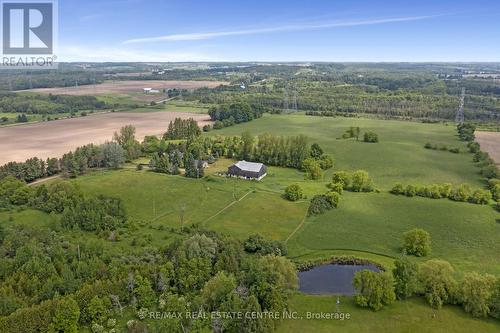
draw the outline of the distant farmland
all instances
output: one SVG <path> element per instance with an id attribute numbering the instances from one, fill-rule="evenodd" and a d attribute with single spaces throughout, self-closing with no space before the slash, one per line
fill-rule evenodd
<path id="1" fill-rule="evenodd" d="M 489 153 L 490 157 L 494 160 L 497 165 L 500 165 L 500 132 L 481 132 L 479 131 L 475 133 L 476 140 L 480 145 L 482 150 Z"/>
<path id="2" fill-rule="evenodd" d="M 0 165 L 13 161 L 23 161 L 32 157 L 46 158 L 51 157 L 59 157 L 76 147 L 90 143 L 102 143 L 111 140 L 114 132 L 127 125 L 133 125 L 137 128 L 136 137 L 141 141 L 145 135 L 159 135 L 166 131 L 169 122 L 178 117 L 185 119 L 192 118 L 196 120 L 200 126 L 210 123 L 209 115 L 177 112 L 164 112 L 138 113 L 128 112 L 126 113 L 109 113 L 70 119 L 0 128 Z"/>
<path id="3" fill-rule="evenodd" d="M 144 88 L 150 88 L 161 91 L 164 89 L 194 89 L 206 87 L 207 88 L 213 88 L 228 83 L 219 81 L 174 81 L 152 80 L 130 80 L 128 81 L 112 81 L 94 85 L 84 85 L 76 87 L 43 88 L 27 90 L 24 91 L 39 93 L 50 93 L 56 95 L 71 95 L 78 96 L 89 95 L 98 96 L 100 95 L 142 93 Z"/>

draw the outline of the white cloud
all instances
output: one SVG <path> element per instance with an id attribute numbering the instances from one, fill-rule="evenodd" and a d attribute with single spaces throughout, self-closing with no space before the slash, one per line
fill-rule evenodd
<path id="1" fill-rule="evenodd" d="M 202 61 L 216 61 L 213 57 L 205 54 L 187 51 L 161 52 L 152 52 L 145 50 L 136 50 L 112 47 L 108 48 L 72 46 L 60 46 L 58 53 L 58 61 L 63 62 L 179 62 Z"/>
<path id="2" fill-rule="evenodd" d="M 122 42 L 126 44 L 155 42 L 170 41 L 183 41 L 204 40 L 230 36 L 247 35 L 280 32 L 288 32 L 310 30 L 325 29 L 369 25 L 374 25 L 392 23 L 414 21 L 429 19 L 437 17 L 436 15 L 434 16 L 420 16 L 378 19 L 354 21 L 341 21 L 325 23 L 294 25 L 281 26 L 255 29 L 250 29 L 216 32 L 204 32 L 181 34 L 174 34 L 162 36 L 131 39 Z"/>
<path id="3" fill-rule="evenodd" d="M 102 17 L 104 15 L 100 14 L 89 14 L 91 15 L 86 15 L 79 18 L 80 22 L 86 22 L 96 20 Z"/>

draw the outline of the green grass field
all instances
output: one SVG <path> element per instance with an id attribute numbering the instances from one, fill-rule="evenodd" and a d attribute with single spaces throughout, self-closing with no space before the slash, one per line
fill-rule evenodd
<path id="1" fill-rule="evenodd" d="M 282 135 L 294 135 L 303 134 L 308 136 L 311 142 L 318 142 L 326 152 L 332 154 L 336 161 L 335 170 L 350 170 L 365 169 L 370 173 L 378 187 L 382 189 L 390 189 L 396 182 L 415 183 L 422 183 L 447 182 L 456 183 L 467 182 L 476 186 L 482 186 L 481 178 L 469 154 L 453 154 L 445 152 L 423 149 L 426 142 L 433 142 L 461 148 L 465 151 L 465 144 L 457 139 L 454 126 L 446 126 L 442 124 L 424 124 L 412 122 L 355 118 L 340 118 L 316 117 L 300 115 L 265 115 L 264 117 L 248 123 L 210 132 L 210 135 L 239 135 L 244 131 L 249 131 L 255 135 L 265 132 Z M 374 144 L 358 142 L 352 139 L 348 140 L 336 140 L 351 126 L 359 126 L 362 131 L 374 131 L 379 135 L 380 143 Z"/>
<path id="2" fill-rule="evenodd" d="M 201 223 L 237 198 L 241 197 L 250 188 L 250 184 L 244 184 L 236 187 L 230 186 L 222 178 L 211 181 L 190 179 L 179 176 L 171 176 L 145 171 L 141 172 L 126 170 L 120 171 L 108 171 L 100 172 L 75 180 L 84 191 L 89 193 L 104 194 L 122 198 L 130 216 L 135 220 L 147 222 L 151 221 L 171 227 L 180 227 L 179 211 L 185 205 L 185 212 L 184 221 L 186 225 L 197 223 Z"/>
<path id="3" fill-rule="evenodd" d="M 387 193 L 394 183 L 466 182 L 482 187 L 482 181 L 469 155 L 425 150 L 422 145 L 428 141 L 445 143 L 453 146 L 464 145 L 456 138 L 452 126 L 380 120 L 308 117 L 298 116 L 268 116 L 250 123 L 212 132 L 220 134 L 236 134 L 248 129 L 256 134 L 272 129 L 282 134 L 306 134 L 335 156 L 337 164 L 334 170 L 363 168 L 369 171 L 381 193 L 344 193 L 339 208 L 318 217 L 305 219 L 305 223 L 295 232 L 288 242 L 290 257 L 300 260 L 302 256 L 314 253 L 322 254 L 337 250 L 365 251 L 392 257 L 399 256 L 403 233 L 418 226 L 430 232 L 433 242 L 432 257 L 442 258 L 451 262 L 458 271 L 474 270 L 500 274 L 500 239 L 498 219 L 500 215 L 492 207 L 415 197 L 411 198 L 396 196 Z M 144 224 L 146 228 L 167 227 L 180 228 L 180 210 L 185 207 L 184 224 L 202 224 L 211 229 L 241 238 L 257 232 L 274 239 L 286 240 L 304 219 L 309 199 L 293 204 L 281 198 L 284 188 L 291 183 L 299 183 L 309 198 L 316 194 L 325 192 L 331 170 L 322 181 L 306 181 L 302 172 L 291 169 L 270 167 L 267 177 L 261 183 L 213 177 L 208 180 L 194 180 L 181 177 L 129 170 L 99 172 L 74 180 L 88 193 L 101 193 L 122 198 L 132 218 Z M 380 144 L 370 144 L 349 140 L 337 140 L 346 127 L 357 124 L 364 129 L 375 130 L 381 137 Z M 223 159 L 208 169 L 207 175 L 225 170 L 233 161 Z M 413 147 L 404 150 L 400 146 Z M 233 203 L 245 195 L 243 200 Z"/>
<path id="4" fill-rule="evenodd" d="M 423 149 L 426 141 L 464 148 L 464 144 L 457 139 L 453 126 L 367 119 L 309 117 L 302 115 L 276 116 L 265 115 L 262 119 L 213 132 L 208 135 L 238 135 L 247 129 L 255 135 L 265 132 L 286 135 L 305 134 L 334 156 L 337 165 L 320 181 L 306 181 L 302 172 L 291 169 L 270 167 L 266 178 L 260 182 L 230 179 L 214 176 L 215 172 L 224 171 L 233 161 L 222 159 L 205 171 L 210 177 L 199 180 L 135 170 L 131 168 L 115 171 L 98 171 L 74 180 L 86 193 L 103 194 L 122 198 L 135 229 L 124 232 L 117 243 L 107 242 L 92 234 L 74 231 L 67 237 L 90 237 L 104 243 L 112 251 L 130 251 L 133 240 L 143 240 L 137 247 L 166 245 L 178 236 L 177 232 L 181 225 L 181 211 L 185 210 L 184 225 L 196 224 L 243 239 L 251 234 L 259 233 L 269 238 L 288 241 L 289 257 L 296 262 L 329 258 L 335 255 L 350 255 L 377 261 L 390 270 L 394 258 L 400 254 L 403 232 L 416 227 L 425 228 L 432 236 L 433 252 L 429 258 L 441 258 L 451 262 L 459 275 L 472 270 L 500 275 L 500 215 L 492 207 L 423 198 L 410 198 L 392 195 L 387 192 L 396 182 L 425 184 L 451 182 L 456 184 L 466 182 L 476 187 L 485 186 L 469 153 L 456 154 Z M 499 324 L 489 320 L 475 320 L 458 307 L 446 307 L 440 311 L 434 311 L 420 299 L 396 303 L 377 313 L 355 307 L 351 299 L 342 300 L 344 312 L 352 313 L 352 319 L 348 321 L 314 320 L 285 320 L 279 328 L 279 332 L 330 332 L 338 330 L 345 332 L 368 332 L 377 331 L 400 332 L 441 332 L 446 329 L 459 332 L 494 332 L 500 329 Z M 381 193 L 344 193 L 339 208 L 317 217 L 304 219 L 309 198 L 292 204 L 281 197 L 285 187 L 296 182 L 303 187 L 308 198 L 325 191 L 333 170 L 351 170 L 364 169 L 370 173 Z M 298 294 L 291 299 L 291 311 L 334 311 L 334 299 L 329 296 L 310 296 Z M 56 225 L 56 217 L 33 211 L 24 211 L 10 214 L 0 212 L 0 220 L 12 219 L 16 222 L 43 225 Z M 376 145 L 348 140 L 336 140 L 351 125 L 378 132 L 381 142 Z"/>
<path id="5" fill-rule="evenodd" d="M 306 219 L 305 224 L 288 242 L 291 257 L 299 258 L 305 254 L 317 252 L 322 253 L 338 249 L 345 250 L 367 251 L 395 257 L 400 254 L 401 239 L 404 232 L 417 227 L 427 229 L 433 240 L 433 256 L 448 260 L 459 270 L 476 270 L 500 274 L 500 268 L 500 233 L 499 215 L 492 207 L 423 198 L 410 198 L 394 196 L 386 192 L 397 182 L 422 184 L 450 182 L 456 184 L 465 182 L 478 187 L 484 187 L 484 182 L 473 163 L 471 155 L 466 153 L 456 154 L 424 149 L 425 142 L 436 142 L 465 149 L 464 143 L 458 140 L 454 127 L 441 124 L 426 124 L 409 122 L 343 118 L 323 118 L 300 115 L 286 116 L 267 116 L 249 123 L 211 132 L 216 134 L 235 135 L 247 130 L 255 135 L 266 132 L 284 135 L 304 134 L 311 138 L 311 142 L 318 142 L 326 151 L 334 156 L 336 164 L 333 170 L 349 170 L 364 169 L 368 171 L 382 193 L 363 194 L 344 193 L 339 208 L 318 217 Z M 323 182 L 304 181 L 302 174 L 294 170 L 277 168 L 270 168 L 270 174 L 258 187 L 281 192 L 286 184 L 300 183 L 309 197 L 315 194 L 325 192 L 332 170 L 326 173 Z M 381 143 L 371 144 L 349 140 L 337 140 L 349 126 L 360 126 L 362 131 L 371 130 L 379 134 Z"/>
<path id="6" fill-rule="evenodd" d="M 72 117 L 70 113 L 59 113 L 53 114 L 47 116 L 38 114 L 29 114 L 27 115 L 29 123 L 47 121 L 47 117 L 50 117 L 51 121 L 55 121 L 57 117 L 57 119 L 63 119 Z M 10 113 L 0 112 L 0 126 L 4 126 L 17 124 L 20 125 L 26 123 L 17 123 L 16 120 L 21 113 Z M 78 112 L 74 117 L 81 117 L 81 112 Z M 2 120 L 3 117 L 7 118 L 7 121 Z M 86 114 L 90 114 L 88 110 Z M 82 111 L 82 112 L 86 112 L 86 111 Z M 100 111 L 95 111 L 98 112 Z"/>
<path id="7" fill-rule="evenodd" d="M 385 193 L 373 194 L 344 193 L 339 208 L 317 217 L 307 219 L 305 225 L 289 242 L 290 256 L 299 256 L 308 250 L 323 251 L 338 249 L 347 249 L 372 252 L 396 257 L 401 253 L 402 233 L 417 227 L 425 229 L 430 233 L 433 245 L 431 257 L 441 258 L 450 261 L 457 270 L 464 271 L 474 270 L 500 274 L 500 238 L 499 234 L 500 224 L 496 222 L 498 215 L 491 207 L 441 200 L 400 197 Z"/>
<path id="8" fill-rule="evenodd" d="M 346 314 L 350 314 L 350 320 L 322 319 L 307 319 L 307 312 L 316 313 L 331 313 L 337 311 L 336 302 L 337 298 L 330 296 L 312 296 L 297 294 L 290 300 L 290 311 L 297 313 L 297 319 L 284 319 L 276 332 L 283 333 L 307 332 L 324 333 L 338 332 L 347 333 L 389 332 L 394 333 L 462 332 L 467 333 L 472 332 L 491 333 L 500 331 L 500 323 L 492 319 L 485 320 L 475 319 L 465 314 L 459 306 L 447 306 L 436 312 L 426 304 L 422 298 L 416 298 L 401 302 L 397 302 L 377 312 L 357 307 L 351 299 L 342 297 L 339 307 L 339 311 Z"/>
<path id="9" fill-rule="evenodd" d="M 144 94 L 140 93 L 120 94 L 114 93 L 116 94 L 110 94 L 98 96 L 96 98 L 110 105 L 117 105 L 116 111 L 145 112 L 186 112 L 191 113 L 206 114 L 208 110 L 207 106 L 194 102 L 177 100 L 177 98 L 154 105 L 150 105 L 150 102 L 140 100 L 140 97 L 144 97 Z M 164 100 L 166 97 L 159 95 L 157 100 Z"/>
<path id="10" fill-rule="evenodd" d="M 204 106 L 192 103 L 176 101 L 171 101 L 162 103 L 152 106 L 146 106 L 138 108 L 130 108 L 123 111 L 138 112 L 177 112 L 190 113 L 203 114 L 207 114 L 208 109 Z"/>
<path id="11" fill-rule="evenodd" d="M 88 193 L 103 194 L 122 198 L 129 214 L 132 219 L 138 221 L 147 228 L 161 226 L 180 229 L 180 212 L 185 206 L 184 225 L 197 224 L 243 239 L 252 234 L 259 233 L 269 238 L 284 240 L 300 223 L 307 208 L 307 203 L 291 203 L 281 198 L 280 194 L 258 189 L 260 184 L 239 180 L 214 177 L 199 180 L 189 179 L 179 176 L 171 176 L 144 171 L 123 170 L 99 172 L 74 180 L 82 190 Z"/>

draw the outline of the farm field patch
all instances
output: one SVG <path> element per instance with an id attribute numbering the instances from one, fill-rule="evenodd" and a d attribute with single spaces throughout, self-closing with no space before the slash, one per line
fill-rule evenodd
<path id="1" fill-rule="evenodd" d="M 480 145 L 482 150 L 489 153 L 490 157 L 495 161 L 497 165 L 500 165 L 500 132 L 485 132 L 477 131 L 475 134 L 476 140 Z"/>
<path id="2" fill-rule="evenodd" d="M 226 83 L 219 81 L 174 81 L 152 80 L 130 80 L 128 81 L 107 81 L 101 84 L 91 85 L 82 85 L 77 87 L 45 88 L 26 90 L 27 92 L 42 93 L 58 95 L 67 95 L 80 96 L 89 95 L 96 96 L 110 94 L 142 94 L 139 96 L 148 96 L 143 94 L 143 88 L 151 88 L 155 90 L 181 89 L 213 88 Z"/>
<path id="3" fill-rule="evenodd" d="M 159 135 L 165 132 L 170 122 L 179 117 L 184 119 L 193 118 L 202 126 L 210 123 L 209 115 L 200 115 L 192 113 L 170 112 L 154 112 L 148 113 L 126 112 L 120 112 L 95 115 L 84 117 L 47 122 L 0 128 L 0 165 L 13 161 L 23 161 L 32 157 L 46 158 L 51 157 L 60 157 L 65 153 L 80 146 L 90 143 L 103 143 L 112 139 L 113 133 L 125 125 L 133 125 L 137 128 L 136 136 L 142 140 L 145 135 Z"/>

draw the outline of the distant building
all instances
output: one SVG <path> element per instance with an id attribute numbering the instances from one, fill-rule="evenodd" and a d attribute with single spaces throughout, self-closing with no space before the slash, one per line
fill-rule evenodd
<path id="1" fill-rule="evenodd" d="M 260 163 L 256 163 L 244 161 L 240 161 L 233 165 L 228 168 L 228 175 L 232 177 L 237 177 L 239 178 L 261 180 L 267 175 L 267 168 L 264 164 Z"/>
<path id="2" fill-rule="evenodd" d="M 199 165 L 200 166 L 204 169 L 208 168 L 209 166 L 209 165 L 208 161 L 200 160 L 196 160 L 194 161 L 195 165 Z"/>
<path id="3" fill-rule="evenodd" d="M 154 75 L 163 75 L 165 74 L 165 70 L 164 70 L 158 69 L 160 70 L 153 70 L 152 73 Z"/>
<path id="4" fill-rule="evenodd" d="M 161 91 L 150 88 L 143 88 L 143 92 L 146 94 L 151 94 L 158 93 Z"/>

